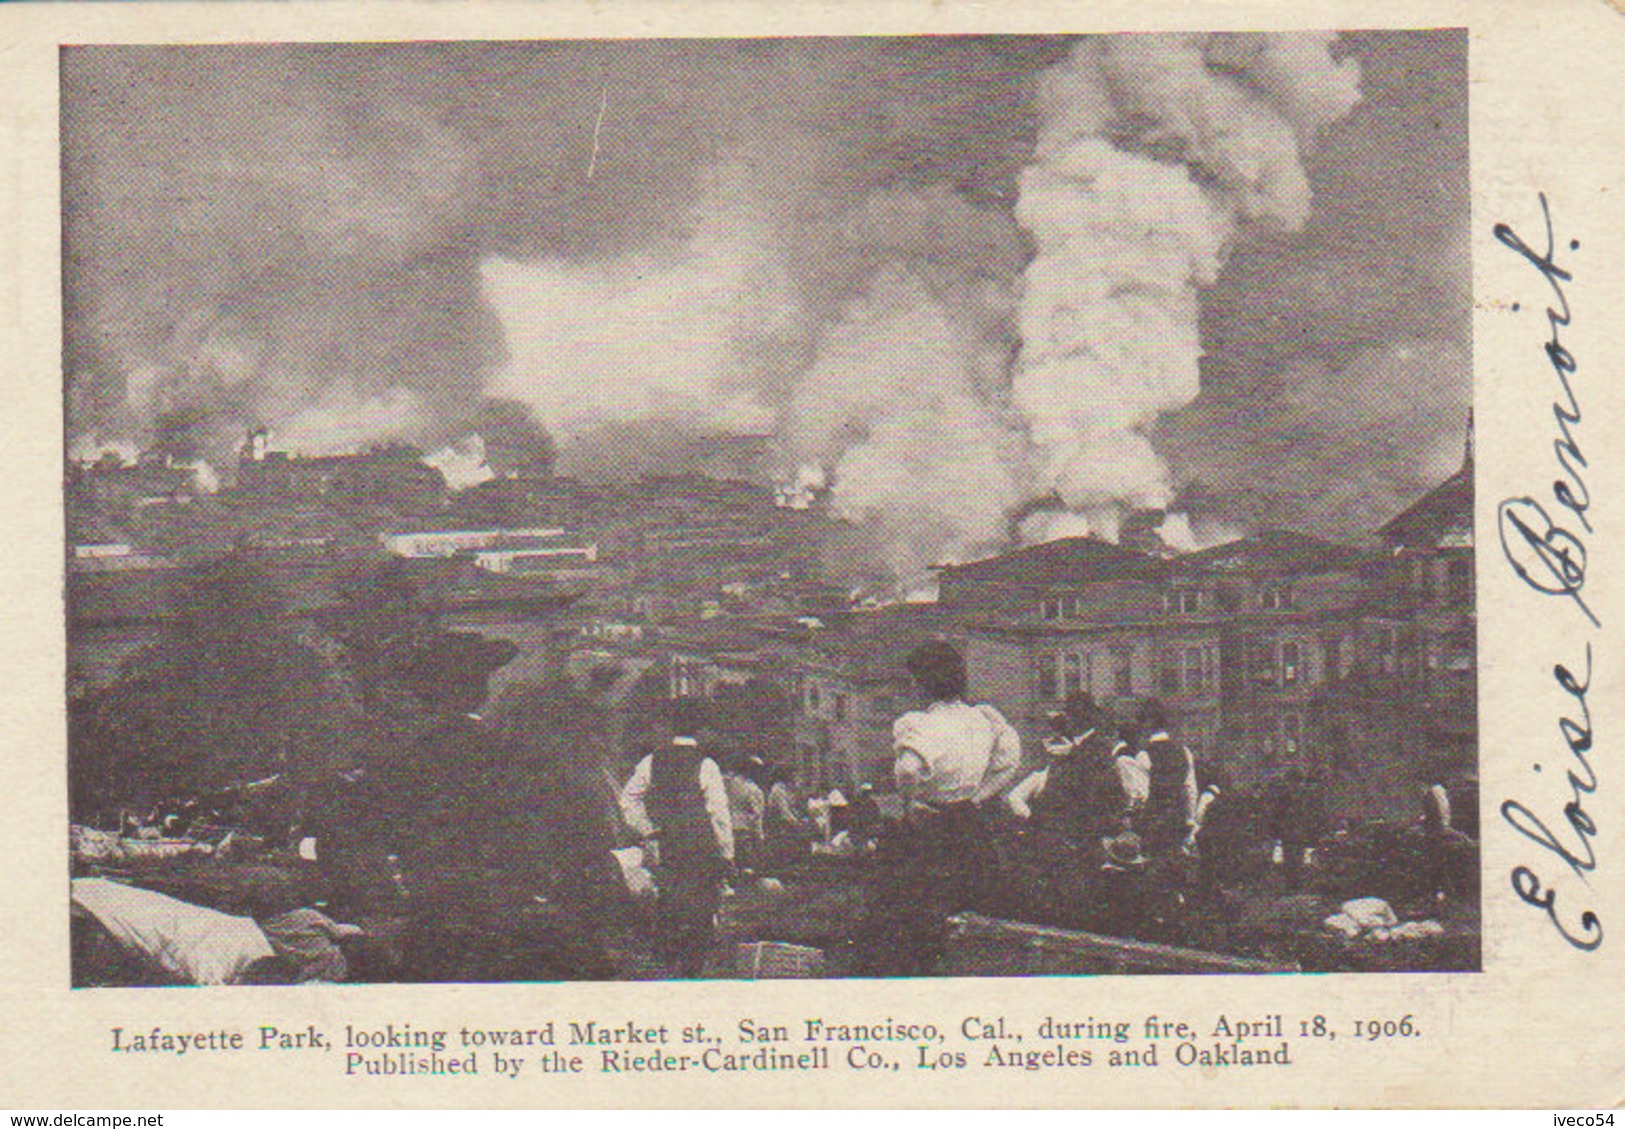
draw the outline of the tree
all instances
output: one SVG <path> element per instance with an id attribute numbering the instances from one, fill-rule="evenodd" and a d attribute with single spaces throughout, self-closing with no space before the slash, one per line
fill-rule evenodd
<path id="1" fill-rule="evenodd" d="M 350 762 L 362 737 L 363 721 L 332 670 L 316 651 L 301 641 L 284 615 L 280 595 L 269 579 L 241 559 L 231 558 L 194 570 L 183 583 L 173 617 L 160 640 L 130 659 L 117 682 L 78 701 L 70 714 L 70 775 L 75 810 L 80 813 L 149 806 L 173 795 L 194 795 L 282 772 L 299 784 Z"/>

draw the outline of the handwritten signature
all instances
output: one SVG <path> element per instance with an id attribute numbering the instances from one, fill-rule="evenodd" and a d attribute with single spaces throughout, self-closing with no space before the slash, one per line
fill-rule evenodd
<path id="1" fill-rule="evenodd" d="M 1544 193 L 1538 197 L 1544 228 L 1544 250 L 1535 250 L 1505 222 L 1493 227 L 1496 240 L 1537 270 L 1551 292 L 1546 313 L 1547 338 L 1541 346 L 1559 387 L 1552 406 L 1557 432 L 1552 444 L 1559 474 L 1551 485 L 1552 509 L 1529 495 L 1504 500 L 1498 506 L 1498 532 L 1504 558 L 1521 581 L 1536 592 L 1566 599 L 1595 630 L 1602 624 L 1583 596 L 1588 566 L 1587 536 L 1594 532 L 1588 513 L 1593 501 L 1583 473 L 1590 466 L 1575 435 L 1583 416 L 1573 380 L 1579 364 L 1562 340 L 1562 332 L 1571 326 L 1573 314 L 1564 285 L 1573 281 L 1572 271 L 1559 265 L 1551 209 Z M 1596 740 L 1588 697 L 1592 667 L 1592 646 L 1587 640 L 1583 674 L 1577 675 L 1563 663 L 1553 666 L 1552 677 L 1572 701 L 1557 724 L 1571 761 L 1566 777 L 1570 798 L 1561 808 L 1564 830 L 1556 830 L 1519 799 L 1507 799 L 1500 807 L 1502 818 L 1526 839 L 1553 854 L 1584 884 L 1599 863 L 1591 841 L 1599 830 L 1583 801 L 1598 791 L 1599 779 L 1588 757 Z M 1582 910 L 1573 929 L 1557 905 L 1558 892 L 1529 865 L 1517 865 L 1510 874 L 1512 887 L 1523 902 L 1546 913 L 1554 929 L 1573 947 L 1590 952 L 1600 947 L 1604 934 L 1599 916 L 1591 909 Z M 1579 251 L 1579 241 L 1569 241 L 1568 251 Z"/>

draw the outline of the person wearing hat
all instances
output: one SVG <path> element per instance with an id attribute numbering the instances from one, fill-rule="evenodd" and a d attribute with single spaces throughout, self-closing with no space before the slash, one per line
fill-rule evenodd
<path id="1" fill-rule="evenodd" d="M 362 825 L 376 850 L 388 850 L 390 885 L 405 892 L 407 923 L 399 939 L 402 980 L 429 982 L 604 978 L 610 974 L 607 956 L 576 915 L 568 915 L 540 931 L 533 929 L 535 899 L 550 892 L 546 874 L 552 853 L 532 832 L 532 823 L 557 825 L 557 812 L 571 801 L 536 786 L 512 740 L 480 717 L 492 673 L 518 653 L 512 643 L 447 632 L 420 643 L 390 674 L 378 699 L 392 738 L 364 780 L 377 775 L 376 794 L 384 798 L 385 808 Z M 319 858 L 328 851 L 318 840 Z"/>
<path id="2" fill-rule="evenodd" d="M 370 799 L 373 812 L 351 812 L 347 822 L 367 828 L 362 837 L 375 854 L 399 856 L 418 911 L 427 921 L 446 914 L 449 906 L 475 917 L 494 910 L 499 894 L 476 876 L 479 861 L 494 849 L 482 811 L 503 798 L 487 786 L 506 759 L 498 739 L 475 714 L 487 698 L 490 675 L 518 654 L 517 646 L 463 633 L 443 633 L 425 640 L 401 657 L 386 678 L 377 699 L 378 721 L 386 736 L 368 767 L 366 790 L 342 789 L 341 796 Z M 328 844 L 318 843 L 319 858 L 337 854 L 343 827 L 328 826 Z"/>
<path id="3" fill-rule="evenodd" d="M 1106 716 L 1088 694 L 1075 694 L 1068 700 L 1066 709 L 1047 714 L 1052 733 L 1042 742 L 1048 757 L 1044 766 L 1028 775 L 1008 793 L 1005 801 L 1013 815 L 1033 826 L 1046 825 L 1074 841 L 1081 842 L 1097 832 L 1098 808 L 1108 749 L 1105 739 Z"/>
<path id="4" fill-rule="evenodd" d="M 1050 713 L 1051 733 L 1043 742 L 1047 756 L 1045 765 L 1022 780 L 1006 797 L 1006 805 L 1019 822 L 1020 834 L 1013 853 L 1017 875 L 1017 899 L 1024 914 L 1049 925 L 1080 926 L 1096 892 L 1091 865 L 1097 840 L 1106 833 L 1117 808 L 1113 798 L 1118 786 L 1109 759 L 1111 748 L 1106 736 L 1109 719 L 1088 694 L 1073 694 L 1063 709 Z"/>
<path id="5" fill-rule="evenodd" d="M 900 716 L 894 724 L 894 772 L 906 814 L 882 846 L 882 876 L 859 934 L 859 971 L 883 977 L 932 974 L 943 950 L 949 916 L 963 910 L 986 906 L 998 899 L 999 864 L 984 806 L 1001 795 L 1020 769 L 1020 737 L 996 708 L 966 702 L 967 674 L 962 654 L 947 642 L 934 642 L 917 647 L 903 663 L 928 705 Z"/>
<path id="6" fill-rule="evenodd" d="M 1329 818 L 1323 788 L 1301 763 L 1290 764 L 1284 776 L 1272 787 L 1270 833 L 1277 844 L 1272 858 L 1281 871 L 1287 891 L 1295 893 L 1301 888 L 1316 845 L 1329 829 Z"/>
<path id="7" fill-rule="evenodd" d="M 759 758 L 750 758 L 737 755 L 727 759 L 724 780 L 730 808 L 735 847 L 735 856 L 742 875 L 754 874 L 765 848 L 765 793 L 756 776 L 763 766 Z"/>
<path id="8" fill-rule="evenodd" d="M 675 976 L 687 979 L 699 977 L 707 962 L 714 939 L 716 916 L 720 909 L 723 885 L 733 865 L 735 848 L 732 816 L 722 771 L 701 746 L 700 734 L 705 727 L 701 702 L 683 697 L 669 703 L 670 742 L 640 761 L 621 794 L 622 811 L 629 826 L 645 840 L 645 857 L 651 860 L 659 889 L 656 911 L 657 947 Z"/>
<path id="9" fill-rule="evenodd" d="M 1422 776 L 1428 783 L 1423 796 L 1421 858 L 1419 868 L 1433 896 L 1462 895 L 1471 891 L 1477 875 L 1478 783 L 1476 771 L 1470 767 L 1455 767 L 1445 758 L 1438 758 Z"/>

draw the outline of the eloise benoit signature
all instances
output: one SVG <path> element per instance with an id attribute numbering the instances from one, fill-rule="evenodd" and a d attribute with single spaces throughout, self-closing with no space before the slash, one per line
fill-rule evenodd
<path id="1" fill-rule="evenodd" d="M 1556 598 L 1583 621 L 1588 636 L 1602 625 L 1584 596 L 1592 522 L 1588 514 L 1592 499 L 1584 475 L 1589 465 L 1577 437 L 1583 414 L 1574 383 L 1579 364 L 1562 339 L 1573 320 L 1565 285 L 1573 281 L 1572 266 L 1560 265 L 1550 206 L 1544 193 L 1538 199 L 1544 231 L 1536 249 L 1505 222 L 1494 225 L 1495 239 L 1537 271 L 1546 286 L 1544 355 L 1556 383 L 1553 400 L 1555 476 L 1547 502 L 1530 495 L 1506 499 L 1499 504 L 1497 522 L 1503 556 L 1521 582 L 1540 594 Z M 1552 667 L 1552 677 L 1566 696 L 1557 726 L 1565 753 L 1568 798 L 1559 813 L 1538 814 L 1520 799 L 1506 799 L 1499 809 L 1504 820 L 1525 839 L 1545 851 L 1532 862 L 1515 866 L 1510 874 L 1511 886 L 1523 902 L 1545 913 L 1556 931 L 1571 945 L 1588 953 L 1599 948 L 1605 935 L 1599 915 L 1590 907 L 1570 905 L 1570 897 L 1581 900 L 1599 861 L 1592 841 L 1598 828 L 1584 801 L 1598 791 L 1599 778 L 1589 759 L 1596 738 L 1587 698 L 1592 676 L 1592 642 L 1586 638 L 1579 672 L 1560 662 Z M 1539 865 L 1564 867 L 1581 884 L 1561 891 L 1545 873 L 1566 882 L 1563 870 L 1542 871 Z M 1566 242 L 1569 254 L 1580 251 L 1578 239 Z M 1531 768 L 1538 774 L 1546 767 L 1536 762 Z"/>

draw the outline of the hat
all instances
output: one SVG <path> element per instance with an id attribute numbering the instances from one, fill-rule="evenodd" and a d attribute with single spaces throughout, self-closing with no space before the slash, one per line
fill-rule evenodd
<path id="1" fill-rule="evenodd" d="M 1072 733 L 1076 734 L 1088 730 L 1098 729 L 1106 721 L 1106 714 L 1090 694 L 1082 692 L 1075 692 L 1068 695 L 1065 704 L 1064 716 Z"/>

